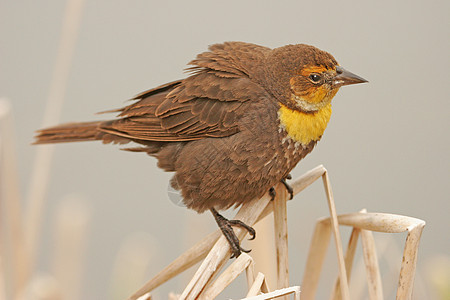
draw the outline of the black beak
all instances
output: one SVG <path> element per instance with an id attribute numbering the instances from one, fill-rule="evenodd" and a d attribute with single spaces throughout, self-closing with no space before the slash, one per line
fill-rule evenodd
<path id="1" fill-rule="evenodd" d="M 336 70 L 337 74 L 334 78 L 332 82 L 334 87 L 339 87 L 347 85 L 362 83 L 368 82 L 368 81 L 361 77 L 348 71 L 343 68 L 337 65 Z"/>

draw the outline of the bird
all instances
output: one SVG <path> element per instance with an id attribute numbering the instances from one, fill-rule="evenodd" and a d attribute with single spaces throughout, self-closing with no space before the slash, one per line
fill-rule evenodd
<path id="1" fill-rule="evenodd" d="M 284 183 L 292 197 L 292 188 L 286 183 L 291 171 L 305 156 L 311 152 L 324 133 L 332 113 L 331 101 L 342 86 L 367 82 L 367 80 L 341 67 L 332 55 L 311 45 L 297 44 L 272 48 L 244 42 L 226 42 L 212 45 L 188 64 L 186 77 L 145 91 L 132 98 L 132 103 L 122 108 L 105 112 L 118 114 L 114 119 L 100 121 L 69 123 L 38 130 L 34 144 L 41 144 L 86 141 L 101 141 L 106 144 L 126 144 L 131 142 L 135 145 L 122 150 L 146 153 L 156 158 L 158 167 L 174 174 L 169 184 L 180 192 L 186 207 L 200 213 L 210 210 L 231 248 L 232 258 L 250 250 L 243 249 L 233 230 L 236 225 L 247 230 L 251 239 L 255 238 L 256 230 L 239 220 L 229 220 L 218 212 L 232 207 L 236 208 L 257 197 L 261 197 L 280 182 Z"/>

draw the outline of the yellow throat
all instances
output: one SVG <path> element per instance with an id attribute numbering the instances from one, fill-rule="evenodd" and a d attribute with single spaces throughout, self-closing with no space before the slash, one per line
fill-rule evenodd
<path id="1" fill-rule="evenodd" d="M 296 142 L 300 142 L 304 146 L 308 145 L 312 141 L 318 141 L 321 137 L 330 119 L 332 110 L 331 107 L 331 103 L 330 103 L 314 113 L 305 113 L 295 110 L 290 109 L 282 104 L 278 112 L 281 127 L 287 131 L 288 136 Z"/>

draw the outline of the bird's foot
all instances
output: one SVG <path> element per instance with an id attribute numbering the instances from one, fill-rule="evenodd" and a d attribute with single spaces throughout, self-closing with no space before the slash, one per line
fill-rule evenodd
<path id="1" fill-rule="evenodd" d="M 292 186 L 289 185 L 286 180 L 288 180 L 292 179 L 291 173 L 290 175 L 289 173 L 286 177 L 281 180 L 281 181 L 287 190 L 290 195 L 290 198 L 288 199 L 292 200 L 294 195 L 294 191 L 292 187 Z"/>
<path id="2" fill-rule="evenodd" d="M 281 183 L 284 185 L 290 196 L 289 200 L 293 199 L 294 193 L 292 186 L 289 185 L 286 180 L 288 180 L 292 179 L 292 177 L 289 173 L 285 178 L 281 179 Z M 276 193 L 274 186 L 269 189 L 269 194 L 271 197 L 272 202 L 275 199 Z"/>
<path id="3" fill-rule="evenodd" d="M 243 228 L 249 232 L 251 241 L 255 238 L 256 234 L 255 230 L 250 226 L 239 220 L 229 220 L 224 217 L 220 214 L 212 207 L 211 211 L 219 227 L 223 234 L 226 238 L 231 248 L 232 254 L 231 258 L 236 258 L 243 252 L 247 253 L 251 251 L 245 249 L 240 246 L 240 242 L 235 233 L 232 226 L 237 226 Z"/>
<path id="4" fill-rule="evenodd" d="M 269 190 L 269 194 L 271 197 L 271 201 L 272 201 L 274 200 L 276 196 L 276 192 L 274 187 L 271 187 Z"/>

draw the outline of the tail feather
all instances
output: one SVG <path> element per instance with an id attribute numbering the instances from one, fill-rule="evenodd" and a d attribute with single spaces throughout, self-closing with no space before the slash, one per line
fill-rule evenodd
<path id="1" fill-rule="evenodd" d="M 56 143 L 71 142 L 86 141 L 101 140 L 103 133 L 99 130 L 99 126 L 102 121 L 95 121 L 93 122 L 73 123 L 69 123 L 56 126 L 39 130 L 37 132 L 36 141 L 32 144 L 39 144 Z"/>

